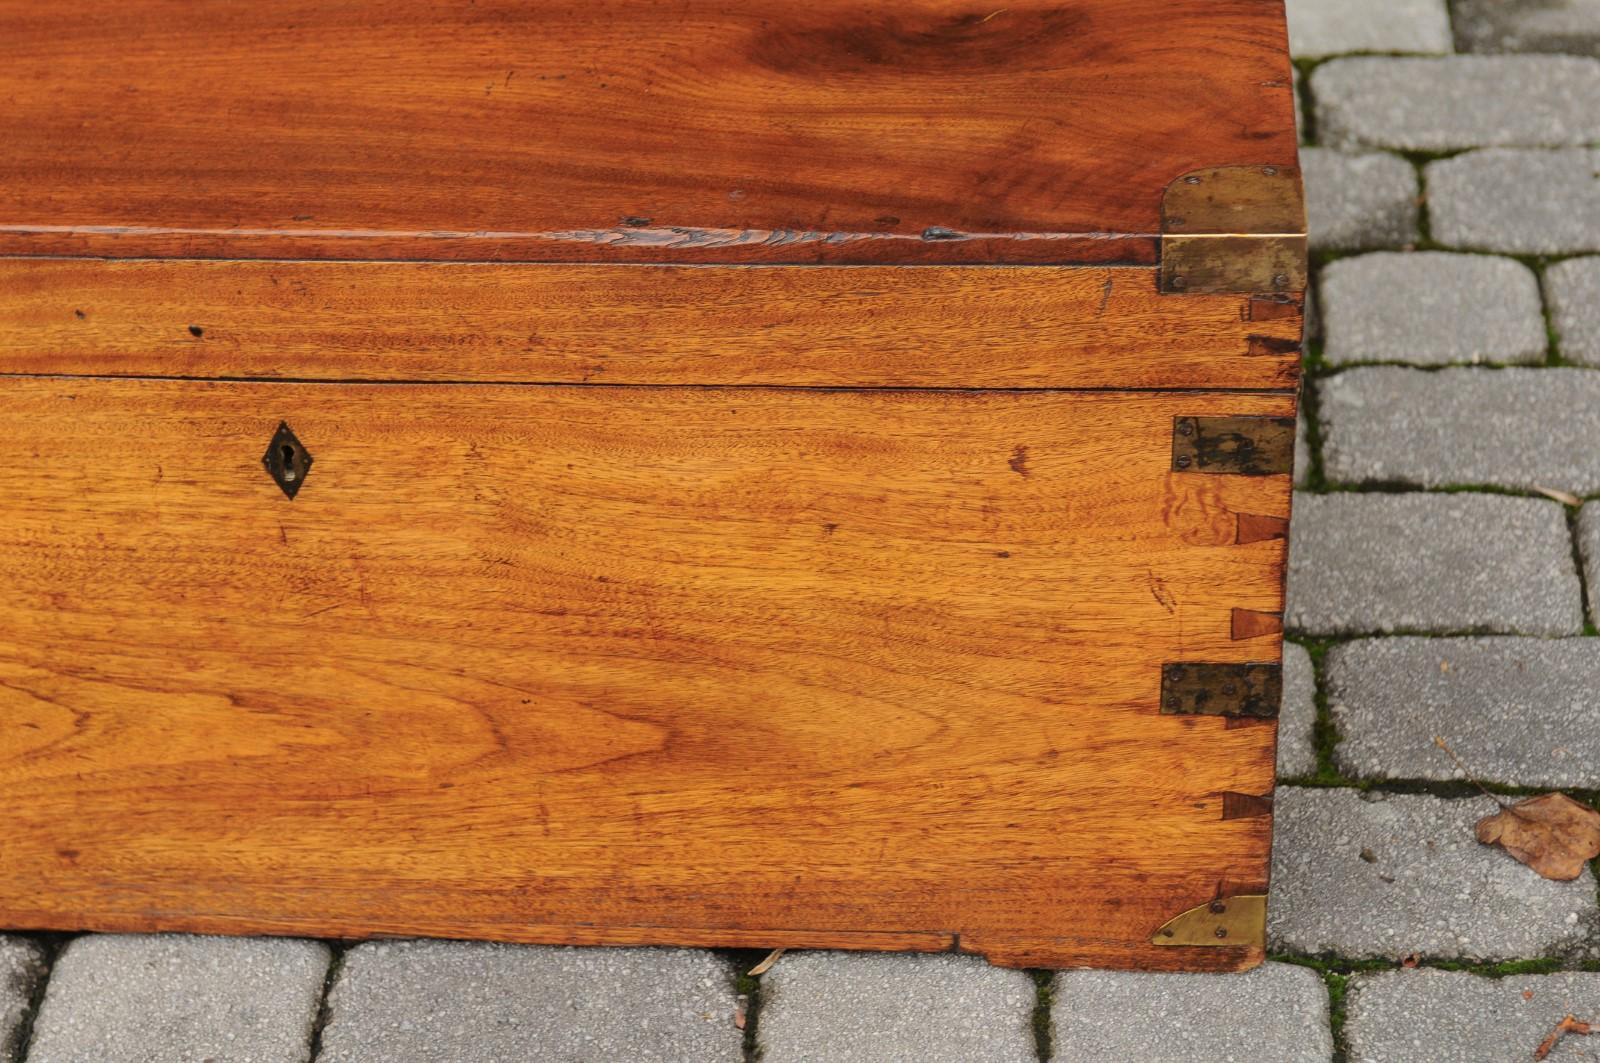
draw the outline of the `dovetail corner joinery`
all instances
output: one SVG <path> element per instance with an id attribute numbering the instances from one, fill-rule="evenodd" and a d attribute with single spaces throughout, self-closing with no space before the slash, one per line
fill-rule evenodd
<path id="1" fill-rule="evenodd" d="M 1219 898 L 1183 912 L 1160 927 L 1152 937 L 1152 944 L 1166 946 L 1235 947 L 1264 947 L 1267 897 L 1263 894 L 1244 894 Z"/>
<path id="2" fill-rule="evenodd" d="M 1288 293 L 1304 290 L 1307 280 L 1305 219 L 1299 170 L 1288 167 L 1254 165 L 1210 167 L 1183 175 L 1166 187 L 1162 209 L 1160 289 L 1167 294 Z"/>

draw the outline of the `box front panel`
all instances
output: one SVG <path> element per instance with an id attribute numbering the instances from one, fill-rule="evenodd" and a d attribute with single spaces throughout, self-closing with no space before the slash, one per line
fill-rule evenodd
<path id="1" fill-rule="evenodd" d="M 1005 963 L 1224 968 L 1259 959 L 1258 947 L 1160 948 L 1151 937 L 1172 916 L 1217 897 L 1266 891 L 1273 720 L 1161 711 L 1164 666 L 1276 661 L 1289 478 L 1176 468 L 1174 428 L 1186 418 L 1293 416 L 1292 394 L 992 392 L 251 383 L 11 377 L 0 391 L 12 459 L 0 465 L 0 717 L 0 798 L 8 823 L 0 858 L 0 918 L 9 926 L 489 937 L 511 940 L 969 949 Z M 310 461 L 291 500 L 262 464 L 281 421 Z"/>

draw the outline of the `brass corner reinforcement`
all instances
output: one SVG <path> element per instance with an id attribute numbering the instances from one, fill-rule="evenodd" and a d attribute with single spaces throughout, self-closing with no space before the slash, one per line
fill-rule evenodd
<path id="1" fill-rule="evenodd" d="M 1197 715 L 1272 719 L 1278 716 L 1282 685 L 1281 666 L 1273 663 L 1255 663 L 1237 664 L 1180 662 L 1163 664 L 1160 688 L 1160 713 L 1164 715 Z"/>
<path id="2" fill-rule="evenodd" d="M 1162 925 L 1151 938 L 1152 944 L 1166 946 L 1231 947 L 1265 947 L 1266 894 L 1242 894 L 1218 898 L 1185 911 Z"/>
<path id="3" fill-rule="evenodd" d="M 1307 282 L 1307 241 L 1300 173 L 1297 168 L 1266 165 L 1232 165 L 1206 168 L 1184 174 L 1167 186 L 1162 205 L 1160 292 L 1171 294 L 1270 294 L 1303 291 Z"/>
<path id="4" fill-rule="evenodd" d="M 1201 473 L 1252 476 L 1282 475 L 1292 472 L 1296 437 L 1296 423 L 1294 417 L 1240 416 L 1176 416 L 1173 421 L 1172 470 L 1179 473 Z"/>

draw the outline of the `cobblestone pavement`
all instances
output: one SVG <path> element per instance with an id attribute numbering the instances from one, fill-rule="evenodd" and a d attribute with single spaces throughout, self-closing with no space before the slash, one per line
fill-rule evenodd
<path id="1" fill-rule="evenodd" d="M 193 1063 L 625 1061 L 1109 1061 L 1523 1061 L 1566 1013 L 1600 1021 L 1600 900 L 1593 870 L 1571 883 L 1548 882 L 1472 839 L 1471 824 L 1490 808 L 1432 742 L 1440 734 L 1491 788 L 1511 795 L 1558 787 L 1594 803 L 1600 796 L 1600 251 L 1600 0 L 1426 0 L 1290 0 L 1320 325 L 1310 334 L 1292 560 L 1268 964 L 1246 976 L 1009 972 L 966 957 L 792 952 L 759 979 L 746 975 L 756 955 L 688 950 L 552 949 L 436 942 L 334 943 L 151 936 L 0 937 L 0 1063 Z M 1600 1037 L 1569 1036 L 1548 1058 L 1600 1060 Z"/>

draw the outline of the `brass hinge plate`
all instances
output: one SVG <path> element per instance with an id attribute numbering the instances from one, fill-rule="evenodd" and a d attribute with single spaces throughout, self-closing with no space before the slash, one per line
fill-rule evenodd
<path id="1" fill-rule="evenodd" d="M 1242 894 L 1228 897 L 1220 897 L 1206 904 L 1189 909 L 1170 920 L 1156 931 L 1151 940 L 1154 945 L 1168 946 L 1223 947 L 1264 947 L 1267 897 L 1263 894 Z"/>
<path id="2" fill-rule="evenodd" d="M 1160 291 L 1170 294 L 1286 294 L 1305 290 L 1307 283 L 1307 244 L 1300 174 L 1297 168 L 1255 165 L 1209 167 L 1182 175 L 1165 189 L 1162 208 Z"/>
<path id="3" fill-rule="evenodd" d="M 1278 716 L 1282 684 L 1280 665 L 1265 663 L 1231 664 L 1193 663 L 1169 663 L 1162 666 L 1160 712 L 1167 715 L 1200 715 L 1270 719 Z"/>
<path id="4" fill-rule="evenodd" d="M 1221 416 L 1215 417 L 1182 416 L 1174 418 L 1171 470 L 1178 472 L 1259 476 L 1291 473 L 1293 467 L 1295 440 L 1295 420 L 1291 418 L 1252 416 Z"/>

